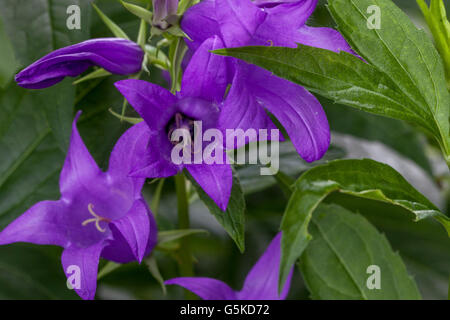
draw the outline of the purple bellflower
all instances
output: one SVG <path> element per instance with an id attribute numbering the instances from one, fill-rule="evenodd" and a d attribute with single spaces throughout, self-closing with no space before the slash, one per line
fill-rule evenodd
<path id="1" fill-rule="evenodd" d="M 153 6 L 153 19 L 152 24 L 162 30 L 169 28 L 173 22 L 177 20 L 178 0 L 152 0 Z"/>
<path id="2" fill-rule="evenodd" d="M 312 28 L 304 24 L 316 7 L 317 0 L 286 0 L 282 1 L 268 0 L 203 0 L 186 12 L 181 22 L 182 29 L 193 41 L 185 40 L 191 51 L 199 50 L 201 43 L 212 36 L 219 36 L 227 47 L 236 47 L 254 45 L 271 45 L 297 48 L 297 43 L 338 51 L 342 50 L 352 52 L 344 38 L 335 30 L 328 28 Z M 244 63 L 236 59 L 230 59 L 226 64 L 229 80 L 232 84 L 229 95 L 234 99 L 228 99 L 224 107 L 229 115 L 234 115 L 235 127 L 243 129 L 274 126 L 266 114 L 266 110 L 273 114 L 284 127 L 301 157 L 309 162 L 320 159 L 328 148 L 330 140 L 329 124 L 321 105 L 315 97 L 302 87 L 280 78 L 261 68 Z"/>
<path id="3" fill-rule="evenodd" d="M 208 300 L 284 300 L 288 294 L 293 271 L 292 269 L 285 283 L 281 294 L 278 294 L 279 266 L 281 253 L 280 251 L 281 237 L 280 232 L 272 241 L 264 253 L 248 274 L 245 280 L 243 288 L 239 291 L 235 291 L 222 281 L 210 278 L 194 277 L 184 277 L 167 280 L 164 284 L 171 285 L 179 285 L 193 292 L 203 299 Z"/>
<path id="4" fill-rule="evenodd" d="M 107 71 L 114 74 L 124 75 L 137 73 L 141 70 L 144 54 L 143 50 L 135 43 L 129 40 L 118 38 L 100 38 L 89 40 L 73 45 L 56 50 L 38 60 L 17 74 L 15 79 L 19 86 L 29 89 L 40 89 L 49 87 L 63 80 L 66 76 L 75 77 L 86 71 L 90 67 L 94 65 L 104 68 Z"/>
<path id="5" fill-rule="evenodd" d="M 64 248 L 62 255 L 62 265 L 68 278 L 76 267 L 79 271 L 79 286 L 72 286 L 82 299 L 93 299 L 95 295 L 98 267 L 100 257 L 119 263 L 125 263 L 133 261 L 141 261 L 155 246 L 157 239 L 156 224 L 151 212 L 140 194 L 145 179 L 131 178 L 128 174 L 135 158 L 134 154 L 145 143 L 147 129 L 141 123 L 132 127 L 120 138 L 111 154 L 108 172 L 101 171 L 85 146 L 77 130 L 76 123 L 79 113 L 73 123 L 73 129 L 68 153 L 60 177 L 61 198 L 56 201 L 43 201 L 36 204 L 5 228 L 0 234 L 0 246 L 17 242 L 26 242 L 43 245 L 56 245 Z"/>
<path id="6" fill-rule="evenodd" d="M 208 51 L 223 48 L 223 44 L 219 37 L 210 37 L 201 46 L 202 50 L 198 51 L 192 58 L 184 73 L 181 86 L 181 91 L 174 95 L 167 90 L 157 85 L 145 81 L 132 79 L 119 81 L 115 84 L 117 88 L 144 120 L 149 129 L 149 140 L 147 152 L 131 174 L 134 176 L 152 178 L 173 176 L 185 168 L 197 182 L 222 210 L 226 210 L 232 187 L 232 170 L 225 158 L 224 146 L 219 142 L 213 156 L 221 160 L 209 164 L 203 160 L 175 164 L 172 157 L 173 146 L 179 143 L 170 139 L 174 129 L 184 129 L 190 133 L 192 141 L 196 143 L 194 138 L 196 121 L 201 122 L 202 126 L 201 130 L 215 129 L 223 131 L 227 128 L 231 128 L 224 116 L 222 104 L 227 85 L 227 69 L 224 65 L 226 60 Z M 204 147 L 202 141 L 200 149 L 200 155 Z M 193 158 L 198 154 L 193 149 Z"/>

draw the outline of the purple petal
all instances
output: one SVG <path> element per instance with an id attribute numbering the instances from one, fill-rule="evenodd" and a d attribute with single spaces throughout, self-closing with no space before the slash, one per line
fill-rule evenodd
<path id="1" fill-rule="evenodd" d="M 120 263 L 127 263 L 136 260 L 141 262 L 144 257 L 148 255 L 157 242 L 157 232 L 156 223 L 149 209 L 143 200 L 136 200 L 127 214 L 118 220 L 111 222 L 110 227 L 114 238 L 107 247 L 103 250 L 102 257 Z"/>
<path id="2" fill-rule="evenodd" d="M 186 289 L 191 291 L 197 295 L 201 298 L 205 300 L 236 300 L 236 296 L 235 293 L 228 285 L 221 281 L 215 279 L 199 277 L 186 277 L 182 278 L 176 278 L 165 281 L 165 285 L 178 285 L 183 287 Z"/>
<path id="3" fill-rule="evenodd" d="M 142 146 L 148 150 L 144 155 L 140 155 L 139 163 L 132 172 L 133 177 L 147 177 L 151 178 L 172 176 L 178 172 L 182 168 L 173 164 L 170 158 L 172 147 L 166 132 L 166 125 L 176 112 L 176 104 L 178 99 L 167 90 L 157 85 L 141 80 L 131 80 L 123 80 L 115 83 L 116 88 L 120 91 L 131 105 L 142 117 L 150 130 L 148 146 Z"/>
<path id="4" fill-rule="evenodd" d="M 261 7 L 265 7 L 266 6 L 271 7 L 282 4 L 290 3 L 299 2 L 299 0 L 254 0 L 254 3 L 259 6 Z M 305 0 L 300 0 L 303 1 Z"/>
<path id="5" fill-rule="evenodd" d="M 153 6 L 153 24 L 161 28 L 161 29 L 165 29 L 169 27 L 169 23 L 165 20 L 172 16 L 176 15 L 178 6 L 178 0 L 152 0 Z"/>
<path id="6" fill-rule="evenodd" d="M 80 282 L 80 288 L 74 288 L 78 295 L 85 300 L 93 300 L 96 292 L 97 282 L 98 265 L 101 252 L 106 244 L 106 242 L 100 242 L 85 248 L 78 248 L 74 246 L 70 246 L 64 250 L 61 258 L 64 271 L 69 280 L 73 277 L 77 275 L 77 270 L 79 270 Z"/>
<path id="7" fill-rule="evenodd" d="M 266 13 L 249 0 L 215 0 L 215 6 L 216 18 L 219 23 L 222 37 L 227 47 L 237 47 L 246 45 L 252 38 L 256 30 L 263 22 L 266 17 Z"/>
<path id="8" fill-rule="evenodd" d="M 283 3 L 272 7 L 265 8 L 265 10 L 268 14 L 266 19 L 256 31 L 251 42 L 252 45 L 270 45 L 290 47 L 296 48 L 299 41 L 299 34 L 297 30 L 305 25 L 307 20 L 313 12 L 317 4 L 317 0 L 306 0 L 298 1 L 298 0 Z"/>
<path id="9" fill-rule="evenodd" d="M 78 190 L 86 189 L 89 190 L 92 185 L 92 180 L 98 178 L 102 173 L 95 161 L 92 157 L 81 138 L 77 128 L 76 124 L 82 112 L 78 112 L 72 124 L 72 132 L 69 149 L 63 167 L 60 177 L 60 181 L 59 181 L 62 198 L 72 199 Z"/>
<path id="10" fill-rule="evenodd" d="M 126 39 L 112 38 L 101 38 L 86 41 L 70 46 L 56 50 L 33 63 L 16 75 L 16 81 L 21 87 L 32 89 L 39 89 L 48 87 L 60 81 L 67 76 L 75 77 L 87 70 L 89 67 L 95 65 L 103 68 L 111 73 L 123 75 L 136 73 L 140 71 L 144 55 L 142 49 L 135 43 Z"/>
<path id="11" fill-rule="evenodd" d="M 135 125 L 129 129 L 124 133 L 116 144 L 110 156 L 108 174 L 111 176 L 112 180 L 119 184 L 122 182 L 129 180 L 133 183 L 134 193 L 135 197 L 139 197 L 143 185 L 146 179 L 141 178 L 130 178 L 129 175 L 139 164 L 140 159 L 144 158 L 146 153 L 148 150 L 148 145 L 150 137 L 150 130 L 144 121 Z"/>
<path id="12" fill-rule="evenodd" d="M 229 164 L 190 164 L 185 167 L 195 180 L 219 207 L 223 211 L 225 211 L 227 207 L 231 193 L 232 185 L 232 170 Z"/>
<path id="13" fill-rule="evenodd" d="M 310 27 L 305 25 L 298 30 L 297 42 L 306 45 L 333 51 L 336 52 L 345 51 L 352 54 L 356 54 L 351 48 L 347 42 L 339 32 L 333 29 L 324 27 L 318 28 Z"/>
<path id="14" fill-rule="evenodd" d="M 145 121 L 150 129 L 155 131 L 163 129 L 174 113 L 170 107 L 175 105 L 178 99 L 167 90 L 155 84 L 153 84 L 143 80 L 130 79 L 128 80 L 122 80 L 115 83 L 115 86 L 131 105 L 141 116 Z"/>
<path id="15" fill-rule="evenodd" d="M 191 59 L 183 75 L 181 97 L 194 97 L 218 103 L 222 101 L 228 84 L 227 71 L 227 58 L 213 54 L 209 51 L 224 48 L 224 44 L 219 37 L 215 36 L 208 39 L 200 46 Z"/>
<path id="16" fill-rule="evenodd" d="M 248 69 L 246 64 L 239 64 L 236 70 L 230 91 L 223 105 L 219 119 L 219 126 L 225 133 L 227 129 L 241 129 L 245 132 L 249 129 L 257 130 L 255 138 L 247 137 L 244 139 L 239 139 L 233 143 L 233 148 L 239 148 L 247 143 L 262 139 L 259 134 L 259 129 L 266 129 L 268 133 L 267 137 L 270 141 L 270 133 L 272 129 L 277 129 L 261 104 L 257 100 L 246 84 L 248 76 L 247 71 Z M 230 149 L 230 143 L 227 143 L 227 148 Z M 281 141 L 283 139 L 280 133 Z"/>
<path id="17" fill-rule="evenodd" d="M 204 0 L 193 6 L 186 11 L 181 22 L 181 26 L 183 30 L 193 41 L 186 39 L 186 43 L 190 49 L 195 51 L 205 40 L 216 35 L 220 35 L 220 27 L 215 16 L 215 0 Z"/>
<path id="18" fill-rule="evenodd" d="M 64 220 L 65 215 L 69 214 L 66 205 L 61 201 L 43 201 L 36 204 L 6 227 L 0 234 L 0 245 L 3 245 L 18 242 L 26 242 L 44 245 L 57 245 L 63 247 L 68 243 L 67 230 L 67 224 Z"/>
<path id="19" fill-rule="evenodd" d="M 247 276 L 242 290 L 237 293 L 239 300 L 284 300 L 289 292 L 291 279 L 293 271 L 293 266 L 280 296 L 278 293 L 279 270 L 281 254 L 281 231 L 271 242 L 267 249 L 254 266 Z"/>
<path id="20" fill-rule="evenodd" d="M 248 66 L 253 69 L 250 73 L 251 77 L 248 82 L 252 91 L 263 104 L 280 122 L 286 130 L 297 151 L 304 160 L 311 162 L 320 159 L 328 149 L 330 141 L 330 132 L 328 122 L 325 113 L 317 99 L 310 93 L 306 89 L 291 82 L 270 74 L 270 72 L 254 66 Z"/>
<path id="21" fill-rule="evenodd" d="M 183 167 L 173 164 L 171 160 L 165 156 L 158 160 L 158 151 L 154 150 L 151 154 L 147 156 L 143 162 L 147 162 L 147 164 L 143 166 L 137 168 L 130 174 L 134 177 L 157 178 L 164 178 L 173 176 L 177 174 Z"/>

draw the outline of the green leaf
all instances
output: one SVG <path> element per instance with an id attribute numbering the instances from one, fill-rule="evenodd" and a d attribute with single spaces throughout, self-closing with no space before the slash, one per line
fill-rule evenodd
<path id="1" fill-rule="evenodd" d="M 63 82 L 41 91 L 36 91 L 37 99 L 36 103 L 43 109 L 50 128 L 62 152 L 66 153 L 68 149 L 70 138 L 73 118 L 73 114 L 75 98 L 75 89 L 71 83 L 70 79 L 65 79 Z"/>
<path id="2" fill-rule="evenodd" d="M 182 229 L 178 230 L 162 231 L 158 232 L 158 245 L 164 244 L 170 242 L 172 242 L 185 237 L 188 236 L 196 234 L 204 233 L 208 234 L 209 233 L 205 230 L 197 229 Z"/>
<path id="3" fill-rule="evenodd" d="M 413 161 L 417 164 L 429 174 L 432 174 L 431 166 L 426 153 L 426 146 L 422 135 L 417 130 L 407 123 L 402 121 L 383 117 L 364 112 L 356 111 L 341 105 L 332 104 L 328 99 L 319 99 L 326 112 L 330 125 L 331 131 L 345 134 L 371 141 L 377 141 L 396 151 L 401 155 Z"/>
<path id="4" fill-rule="evenodd" d="M 26 244 L 12 244 L 14 245 L 0 246 L 0 299 L 18 299 L 22 300 L 35 299 L 40 299 L 44 300 L 53 299 L 79 299 L 73 290 L 69 290 L 66 285 L 66 278 L 63 271 L 60 258 L 61 250 L 55 247 L 45 247 Z"/>
<path id="5" fill-rule="evenodd" d="M 416 221 L 429 217 L 434 217 L 440 221 L 450 235 L 450 219 L 440 212 L 438 208 L 415 189 L 397 172 L 387 165 L 368 159 L 362 160 L 336 160 L 309 170 L 297 180 L 293 194 L 289 201 L 283 217 L 281 227 L 283 231 L 282 244 L 282 259 L 280 269 L 280 283 L 284 283 L 291 265 L 295 262 L 305 249 L 312 237 L 308 232 L 308 227 L 313 211 L 331 193 L 336 192 L 362 198 L 385 202 L 402 208 L 408 211 Z"/>
<path id="6" fill-rule="evenodd" d="M 54 50 L 85 40 L 89 38 L 90 8 L 88 1 L 84 0 L 65 0 L 59 1 L 37 0 L 31 5 L 26 1 L 0 0 L 1 11 L 0 17 L 5 24 L 5 28 L 13 45 L 15 54 L 20 65 L 25 66 L 31 63 Z M 75 92 L 71 85 L 66 81 L 51 88 L 31 93 L 37 101 L 36 108 L 43 110 L 52 133 L 62 151 L 66 152 L 71 131 L 71 124 L 73 116 L 74 96 Z M 69 5 L 78 5 L 82 8 L 81 30 L 68 30 L 66 25 L 67 15 L 66 10 Z M 15 65 L 10 59 L 8 64 Z"/>
<path id="7" fill-rule="evenodd" d="M 117 269 L 123 265 L 112 261 L 108 261 L 104 267 L 99 271 L 97 276 L 97 280 L 99 280 L 108 274 L 116 270 Z"/>
<path id="8" fill-rule="evenodd" d="M 43 199 L 55 199 L 59 196 L 58 185 L 58 179 L 64 157 L 47 123 L 44 109 L 38 102 L 32 91 L 23 89 L 12 84 L 5 91 L 0 90 L 0 147 L 2 151 L 0 155 L 0 230 L 15 218 L 36 202 Z"/>
<path id="9" fill-rule="evenodd" d="M 438 139 L 448 161 L 450 161 L 449 108 L 450 102 L 450 96 L 447 90 L 443 63 L 441 58 L 431 41 L 424 31 L 417 28 L 406 14 L 401 11 L 391 0 L 329 0 L 329 7 L 333 17 L 338 25 L 339 29 L 357 52 L 391 79 L 409 101 L 408 105 L 414 108 L 416 114 L 423 110 L 427 115 L 428 119 L 431 115 L 435 128 L 433 132 Z M 367 8 L 372 5 L 377 5 L 380 9 L 382 15 L 381 19 L 382 27 L 378 29 L 367 29 L 367 21 L 371 14 L 367 13 Z"/>
<path id="10" fill-rule="evenodd" d="M 164 279 L 161 274 L 158 266 L 157 261 L 153 255 L 151 255 L 151 256 L 145 259 L 144 261 L 147 266 L 149 271 L 152 275 L 157 281 L 159 283 L 164 294 L 165 295 L 167 291 L 165 286 Z"/>
<path id="11" fill-rule="evenodd" d="M 33 0 L 32 4 L 27 0 L 0 0 L 0 16 L 3 21 L 5 30 L 12 42 L 15 54 L 19 66 L 26 66 L 45 55 L 56 49 L 83 41 L 90 37 L 90 0 Z M 79 5 L 82 13 L 80 30 L 67 30 L 66 21 L 68 17 L 66 11 L 69 5 Z"/>
<path id="12" fill-rule="evenodd" d="M 0 43 L 2 43 L 2 48 L 0 51 L 0 88 L 4 88 L 9 82 L 12 78 L 16 70 L 17 66 L 13 49 L 11 42 L 4 29 L 3 22 L 0 16 Z"/>
<path id="13" fill-rule="evenodd" d="M 261 47 L 248 47 L 216 50 L 215 53 L 232 56 L 265 68 L 277 75 L 304 86 L 311 91 L 317 93 L 338 103 L 354 107 L 369 112 L 398 119 L 406 120 L 419 125 L 437 139 L 449 164 L 450 160 L 449 110 L 450 98 L 446 85 L 442 61 L 431 41 L 423 31 L 417 29 L 407 16 L 389 0 L 330 0 L 330 9 L 342 33 L 355 49 L 368 63 L 361 60 L 345 52 L 337 53 L 326 50 L 304 46 L 297 48 Z M 367 8 L 372 5 L 377 5 L 381 8 L 382 18 L 381 30 L 367 28 Z"/>
<path id="14" fill-rule="evenodd" d="M 99 16 L 108 28 L 115 36 L 115 37 L 127 39 L 129 40 L 129 38 L 125 32 L 115 23 L 107 16 L 93 3 L 92 4 L 92 5 L 98 14 Z"/>
<path id="15" fill-rule="evenodd" d="M 245 248 L 245 214 L 246 208 L 244 195 L 237 175 L 233 171 L 233 184 L 229 201 L 226 211 L 222 211 L 189 174 L 185 174 L 194 187 L 203 203 L 206 205 L 210 212 L 224 228 L 226 231 L 235 242 L 241 252 L 244 252 Z"/>
<path id="16" fill-rule="evenodd" d="M 145 51 L 147 55 L 148 59 L 148 63 L 153 64 L 159 68 L 165 70 L 169 70 L 170 66 L 170 61 L 163 51 L 156 47 L 150 45 L 146 45 L 145 47 Z"/>
<path id="17" fill-rule="evenodd" d="M 310 224 L 310 229 L 313 239 L 301 257 L 300 262 L 301 271 L 313 299 L 329 300 L 344 299 L 383 300 L 403 300 L 420 299 L 420 294 L 414 281 L 408 274 L 404 263 L 399 255 L 393 251 L 387 239 L 361 215 L 355 214 L 339 206 L 321 204 L 315 211 Z M 369 289 L 367 285 L 368 279 L 374 272 L 367 272 L 368 266 L 378 266 L 380 273 L 380 289 Z"/>
<path id="18" fill-rule="evenodd" d="M 442 0 L 431 0 L 430 7 L 429 9 L 424 0 L 416 0 L 434 37 L 436 46 L 440 53 L 444 63 L 446 70 L 447 80 L 449 91 L 450 89 L 450 23 L 447 19 L 446 12 L 444 4 Z"/>
<path id="19" fill-rule="evenodd" d="M 111 75 L 111 73 L 102 68 L 99 68 L 89 73 L 73 82 L 73 85 L 76 85 L 80 83 L 85 81 L 99 78 L 109 76 Z"/>
<path id="20" fill-rule="evenodd" d="M 308 163 L 303 160 L 293 146 L 291 141 L 286 141 L 279 144 L 279 165 L 283 172 L 285 174 L 292 178 L 297 179 L 299 174 L 313 167 L 334 159 L 342 158 L 345 154 L 344 150 L 331 145 L 327 152 L 321 160 L 312 163 Z M 241 187 L 246 195 L 264 190 L 276 184 L 277 180 L 276 176 L 264 175 L 260 174 L 261 165 L 235 165 L 239 178 Z"/>
<path id="21" fill-rule="evenodd" d="M 136 16 L 140 18 L 150 24 L 152 23 L 152 20 L 153 16 L 152 12 L 142 7 L 127 2 L 121 1 L 120 1 L 125 8 L 130 12 Z"/>
<path id="22" fill-rule="evenodd" d="M 378 201 L 359 198 L 339 193 L 334 193 L 325 199 L 327 203 L 332 203 L 337 204 L 353 212 L 358 212 L 366 218 L 379 230 L 383 231 L 394 249 L 398 250 L 410 274 L 414 275 L 414 278 L 417 283 L 423 298 L 427 300 L 445 299 L 447 294 L 447 288 L 441 284 L 446 282 L 448 278 L 448 267 L 450 264 L 450 239 L 446 233 L 442 232 L 442 225 L 433 219 L 424 219 L 417 222 L 410 219 L 410 215 L 406 209 L 386 203 Z"/>
<path id="23" fill-rule="evenodd" d="M 399 93 L 392 89 L 394 85 L 385 75 L 372 66 L 363 62 L 346 52 L 336 53 L 322 49 L 305 46 L 300 46 L 296 49 L 276 47 L 248 47 L 216 50 L 215 53 L 232 56 L 265 68 L 277 75 L 299 84 L 311 91 L 332 100 L 337 103 L 347 105 L 368 112 L 419 123 L 426 128 L 430 125 L 422 118 L 415 114 L 402 102 L 403 98 Z"/>

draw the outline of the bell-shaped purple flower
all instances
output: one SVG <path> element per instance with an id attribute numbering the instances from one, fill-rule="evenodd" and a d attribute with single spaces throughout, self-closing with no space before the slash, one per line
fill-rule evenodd
<path id="1" fill-rule="evenodd" d="M 128 174 L 134 164 L 136 154 L 148 140 L 147 129 L 142 123 L 131 128 L 120 138 L 111 154 L 108 172 L 101 171 L 85 146 L 78 132 L 76 125 L 79 113 L 74 121 L 69 150 L 60 177 L 60 186 L 61 198 L 56 201 L 43 201 L 36 204 L 5 228 L 0 234 L 0 245 L 18 242 L 26 242 L 44 245 L 55 245 L 63 247 L 62 264 L 68 279 L 74 270 L 79 270 L 79 284 L 73 288 L 82 299 L 93 299 L 96 291 L 97 271 L 100 257 L 119 263 L 126 263 L 132 261 L 141 261 L 155 246 L 157 239 L 156 224 L 151 212 L 141 195 L 144 179 L 132 178 Z"/>
<path id="2" fill-rule="evenodd" d="M 304 24 L 316 7 L 317 0 L 209 0 L 203 0 L 186 12 L 181 23 L 182 29 L 193 41 L 185 40 L 192 51 L 198 50 L 203 42 L 210 37 L 219 36 L 227 47 L 235 47 L 251 45 L 269 45 L 295 47 L 299 43 L 331 50 L 352 52 L 350 47 L 344 39 L 336 30 L 328 28 L 312 28 Z M 225 107 L 230 115 L 234 115 L 235 126 L 244 130 L 258 126 L 273 125 L 267 117 L 266 111 L 272 113 L 284 127 L 301 157 L 309 162 L 320 159 L 328 148 L 330 140 L 329 125 L 325 114 L 318 100 L 304 88 L 286 80 L 280 78 L 261 68 L 233 59 L 225 65 L 232 82 L 230 96 L 234 99 L 229 99 Z"/>
<path id="3" fill-rule="evenodd" d="M 117 88 L 144 120 L 148 127 L 150 136 L 146 154 L 141 156 L 141 160 L 132 174 L 133 176 L 153 178 L 173 176 L 185 168 L 222 210 L 226 209 L 231 192 L 232 182 L 232 170 L 226 159 L 225 148 L 223 144 L 219 142 L 215 151 L 215 158 L 221 160 L 208 163 L 203 156 L 200 161 L 196 161 L 196 156 L 204 154 L 202 141 L 198 151 L 192 150 L 192 162 L 174 163 L 172 153 L 175 144 L 171 138 L 173 132 L 177 129 L 185 129 L 192 135 L 191 140 L 196 144 L 194 135 L 196 123 L 201 123 L 201 131 L 205 132 L 209 129 L 216 129 L 222 132 L 229 128 L 234 128 L 223 108 L 222 103 L 228 82 L 226 62 L 223 58 L 212 54 L 208 51 L 224 47 L 222 41 L 217 37 L 213 37 L 202 43 L 202 49 L 193 56 L 183 76 L 181 92 L 174 95 L 167 90 L 157 85 L 145 81 L 132 79 L 119 81 L 115 84 Z"/>
<path id="4" fill-rule="evenodd" d="M 144 54 L 143 50 L 135 43 L 129 40 L 118 38 L 100 38 L 89 40 L 73 45 L 56 50 L 38 60 L 17 74 L 15 79 L 19 86 L 30 89 L 40 89 L 49 87 L 63 80 L 66 76 L 75 77 L 86 71 L 90 67 L 95 65 L 103 68 L 109 72 L 115 74 L 124 75 L 137 73 L 141 70 Z"/>
<path id="5" fill-rule="evenodd" d="M 178 0 L 152 0 L 153 6 L 153 19 L 152 24 L 162 30 L 166 29 L 178 18 L 176 17 L 178 6 Z"/>
<path id="6" fill-rule="evenodd" d="M 281 240 L 281 233 L 279 233 L 272 241 L 264 253 L 248 274 L 245 280 L 243 288 L 239 291 L 235 291 L 229 287 L 226 283 L 216 279 L 197 277 L 186 277 L 170 279 L 164 283 L 168 285 L 179 285 L 191 291 L 204 300 L 284 300 L 289 292 L 293 269 L 291 271 L 280 295 L 278 292 L 279 268 L 281 252 L 280 248 Z"/>

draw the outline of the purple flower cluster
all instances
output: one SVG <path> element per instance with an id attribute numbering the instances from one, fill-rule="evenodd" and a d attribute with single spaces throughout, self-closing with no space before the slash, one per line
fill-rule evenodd
<path id="1" fill-rule="evenodd" d="M 353 52 L 337 30 L 326 28 L 310 28 L 305 23 L 317 5 L 317 0 L 203 0 L 185 13 L 180 26 L 192 40 L 185 40 L 192 54 L 183 76 L 180 91 L 174 94 L 159 86 L 142 80 L 123 80 L 116 83 L 116 87 L 144 120 L 131 128 L 120 138 L 111 154 L 108 172 L 101 171 L 85 146 L 77 130 L 76 123 L 80 113 L 74 120 L 69 150 L 60 177 L 61 198 L 57 201 L 39 202 L 13 222 L 0 233 L 0 245 L 18 242 L 63 246 L 62 264 L 66 272 L 72 266 L 81 266 L 81 287 L 75 289 L 82 299 L 94 299 L 98 265 L 100 257 L 119 263 L 142 260 L 155 247 L 157 231 L 155 221 L 141 194 L 145 178 L 170 177 L 185 169 L 224 212 L 227 207 L 232 187 L 232 170 L 230 164 L 177 164 L 172 161 L 171 152 L 174 145 L 171 136 L 173 130 L 182 128 L 194 133 L 194 121 L 202 121 L 204 129 L 213 128 L 224 132 L 228 129 L 277 129 L 268 113 L 273 115 L 285 129 L 300 156 L 307 161 L 315 161 L 321 158 L 329 147 L 330 133 L 325 113 L 316 98 L 305 89 L 255 66 L 211 53 L 215 49 L 248 45 L 270 45 L 294 47 L 299 43 L 331 50 Z M 37 89 L 48 87 L 57 83 L 67 76 L 76 77 L 95 64 L 112 73 L 123 75 L 136 73 L 141 70 L 144 53 L 138 45 L 128 40 L 115 39 L 94 39 L 54 51 L 23 70 L 16 77 L 17 83 L 24 88 Z M 205 299 L 284 299 L 289 289 L 290 278 L 280 296 L 277 289 L 281 234 L 278 234 L 248 276 L 241 291 L 236 292 L 220 281 L 206 278 L 178 278 L 166 282 L 183 286 Z M 154 20 L 163 30 L 169 22 L 167 18 L 175 15 L 178 1 L 154 1 Z M 226 145 L 217 145 L 214 157 L 225 158 Z M 271 138 L 256 136 L 257 141 Z"/>

